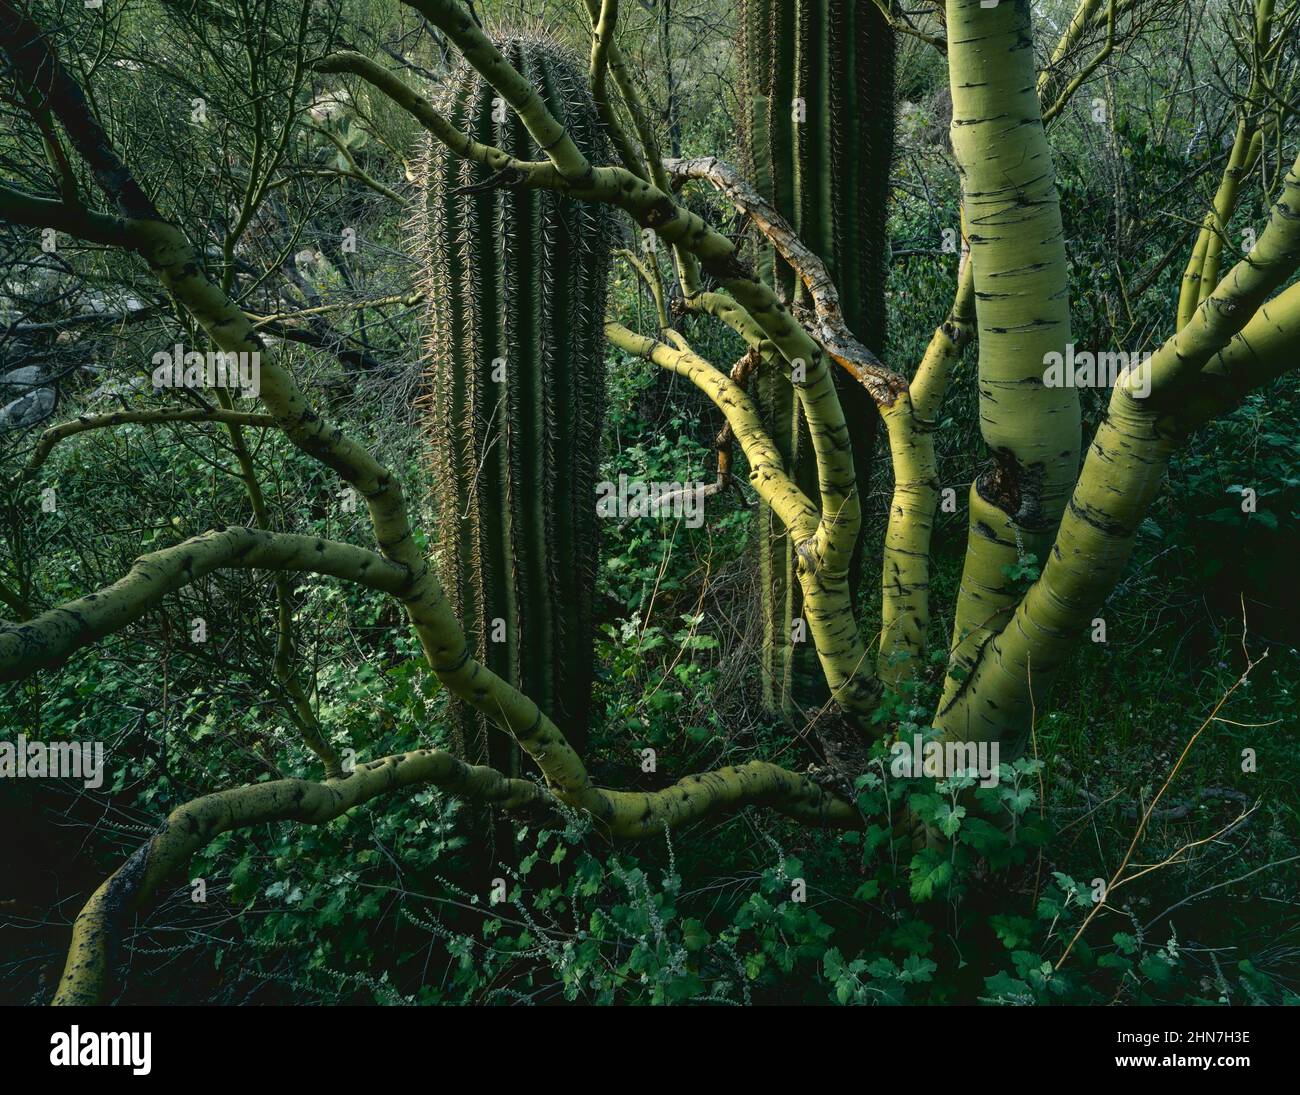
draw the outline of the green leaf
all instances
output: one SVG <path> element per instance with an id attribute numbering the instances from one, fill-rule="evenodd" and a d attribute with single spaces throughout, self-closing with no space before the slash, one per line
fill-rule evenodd
<path id="1" fill-rule="evenodd" d="M 1014 978 L 1007 971 L 1002 971 L 985 979 L 985 987 L 989 994 L 995 998 L 1006 1001 L 1018 1001 L 1033 996 L 1029 985 L 1024 981 Z"/>
<path id="2" fill-rule="evenodd" d="M 682 934 L 683 944 L 689 952 L 698 952 L 708 945 L 711 940 L 710 935 L 699 920 L 691 918 L 682 922 Z"/>
<path id="3" fill-rule="evenodd" d="M 1031 942 L 1032 924 L 1027 918 L 1013 915 L 998 914 L 990 917 L 989 922 L 998 938 L 1008 950 L 1021 949 Z"/>
<path id="4" fill-rule="evenodd" d="M 1139 946 L 1136 938 L 1131 934 L 1122 932 L 1114 933 L 1112 938 L 1117 948 L 1122 954 L 1131 955 L 1137 952 Z"/>
<path id="5" fill-rule="evenodd" d="M 938 969 L 937 964 L 930 959 L 910 954 L 904 961 L 903 970 L 900 976 L 900 980 L 911 983 L 921 983 L 930 981 L 934 972 Z"/>
<path id="6" fill-rule="evenodd" d="M 926 901 L 938 895 L 947 885 L 953 874 L 951 862 L 940 852 L 933 849 L 925 849 L 914 857 L 911 862 L 910 895 L 914 901 Z"/>
<path id="7" fill-rule="evenodd" d="M 961 827 L 963 818 L 967 815 L 965 807 L 959 805 L 954 807 L 948 803 L 943 803 L 936 814 L 936 821 L 943 834 L 948 837 L 954 836 Z"/>

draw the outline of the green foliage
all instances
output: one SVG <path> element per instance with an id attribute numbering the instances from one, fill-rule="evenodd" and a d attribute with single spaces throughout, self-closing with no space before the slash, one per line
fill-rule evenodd
<path id="1" fill-rule="evenodd" d="M 1032 553 L 1025 553 L 1019 557 L 1016 563 L 1002 566 L 1002 572 L 1009 581 L 1010 585 L 1022 595 L 1038 578 L 1041 572 L 1036 555 Z"/>
<path id="2" fill-rule="evenodd" d="M 613 850 L 589 822 L 568 815 L 485 827 L 480 809 L 429 789 L 375 801 L 325 826 L 271 825 L 220 836 L 189 867 L 208 887 L 207 905 L 191 902 L 187 878 L 139 921 L 124 1002 L 497 1003 L 1295 1004 L 1297 802 L 1293 759 L 1300 643 L 1288 580 L 1297 552 L 1300 435 L 1294 379 L 1282 380 L 1194 437 L 1173 463 L 1168 487 L 1139 531 L 1131 574 L 1106 609 L 1110 643 L 1085 643 L 1055 693 L 1040 700 L 1030 752 L 999 765 L 999 783 L 894 776 L 889 742 L 928 739 L 966 531 L 964 513 L 936 515 L 934 655 L 877 710 L 881 743 L 852 791 L 865 818 L 861 833 L 815 832 L 764 813 L 711 821 L 666 840 Z M 268 577 L 230 571 L 196 583 L 64 670 L 0 689 L 0 726 L 51 739 L 105 741 L 109 772 L 96 795 L 27 787 L 0 800 L 6 843 L 0 879 L 26 905 L 1 924 L 5 999 L 45 999 L 51 967 L 66 944 L 70 895 L 89 893 L 177 805 L 207 791 L 287 775 L 320 776 L 270 670 L 277 621 Z M 592 736 L 584 755 L 599 784 L 654 790 L 688 773 L 760 755 L 798 769 L 820 760 L 809 726 L 797 736 L 757 715 L 750 492 L 738 453 L 737 488 L 712 501 L 700 530 L 661 519 L 609 524 L 586 578 L 596 593 L 586 634 L 595 651 Z M 40 610 L 114 581 L 140 552 L 172 545 L 215 522 L 252 519 L 220 428 L 127 427 L 80 436 L 55 449 L 39 483 L 58 487 L 59 512 L 42 516 L 26 494 L 4 495 L 1 576 Z M 1183 195 L 1213 176 L 1221 149 L 1194 141 L 1196 119 L 1174 109 L 1166 141 L 1139 109 L 1146 87 L 1116 65 L 1113 127 L 1067 116 L 1053 134 L 1071 258 L 1076 343 L 1143 349 L 1162 336 L 1182 257 L 1157 270 L 1187 224 L 1158 201 L 1139 225 L 1134 195 Z M 393 603 L 351 585 L 293 576 L 296 658 L 330 743 L 360 760 L 450 740 L 448 703 Z M 257 27 L 195 39 L 178 6 L 157 33 L 227 123 L 218 142 L 185 123 L 192 89 L 173 72 L 100 64 L 96 99 L 165 206 L 199 238 L 223 238 L 226 198 L 210 179 L 248 160 L 249 97 L 218 62 Z M 699 396 L 647 364 L 593 347 L 604 308 L 588 286 L 581 375 L 607 392 L 604 426 L 565 418 L 557 430 L 582 440 L 604 479 L 710 480 L 718 416 Z M 907 370 L 949 308 L 957 261 L 941 234 L 958 223 L 956 181 L 929 116 L 893 165 L 888 361 Z M 333 415 L 411 485 L 422 479 L 415 435 L 392 409 L 390 374 L 366 381 L 286 341 L 282 358 L 308 390 L 327 392 Z M 371 544 L 364 513 L 340 507 L 336 480 L 276 435 L 248 431 L 261 482 L 293 531 Z M 1146 830 L 1139 857 L 1152 864 L 1225 827 L 1258 800 L 1250 821 L 1118 891 L 1074 939 L 1190 733 L 1240 674 L 1243 608 L 1249 649 L 1271 655 L 1201 739 Z M 406 114 L 362 88 L 328 124 L 364 168 L 397 188 L 416 128 Z M 642 55 L 665 116 L 676 110 L 686 151 L 720 152 L 736 132 L 728 98 L 697 77 L 692 111 L 663 92 L 676 57 Z M 307 246 L 336 235 L 335 198 L 381 247 L 406 247 L 403 217 L 358 206 L 356 191 L 331 181 L 325 230 L 301 214 L 319 199 L 298 179 L 275 190 Z M 967 484 L 979 470 L 977 386 L 963 363 L 936 430 L 943 484 Z M 336 332 L 394 362 L 421 337 L 415 322 L 360 308 Z M 333 254 L 306 280 L 336 304 L 377 271 Z M 945 77 L 940 60 L 910 52 L 901 92 L 929 115 Z M 654 327 L 647 299 L 625 270 L 614 273 L 609 311 L 637 331 Z M 724 368 L 741 349 L 721 326 L 674 315 L 692 346 Z M 78 257 L 97 283 L 143 278 L 126 260 L 98 252 Z M 124 371 L 175 332 L 140 326 L 137 349 L 94 348 Z M 334 145 L 314 131 L 292 148 L 313 169 L 348 167 Z M 475 244 L 498 237 L 503 192 L 458 195 L 484 214 Z M 272 20 L 270 83 L 290 67 L 288 8 Z M 862 486 L 869 543 L 879 540 L 883 462 Z M 1003 573 L 1022 592 L 1036 579 L 1041 561 L 1027 554 Z M 377 26 L 391 26 L 396 8 L 378 0 L 358 10 Z M 709 220 L 736 228 L 713 196 L 691 198 Z M 1239 210 L 1229 236 L 1261 214 L 1253 196 Z M 185 638 L 196 615 L 211 625 L 206 647 Z M 859 620 L 866 635 L 876 624 L 870 595 Z M 1103 393 L 1083 395 L 1093 425 Z M 646 747 L 659 756 L 655 772 L 638 763 Z M 125 15 L 148 31 L 149 7 Z M 485 180 L 465 171 L 447 185 Z"/>

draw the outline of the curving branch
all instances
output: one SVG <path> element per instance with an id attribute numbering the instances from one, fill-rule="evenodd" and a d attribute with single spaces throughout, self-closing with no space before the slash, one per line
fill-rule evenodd
<path id="1" fill-rule="evenodd" d="M 223 408 L 158 409 L 116 412 L 100 415 L 85 415 L 49 428 L 43 432 L 31 457 L 19 478 L 29 478 L 45 461 L 56 444 L 72 436 L 95 429 L 110 428 L 126 424 L 152 424 L 212 422 L 254 427 L 275 427 L 275 421 L 270 415 L 240 412 Z"/>
<path id="2" fill-rule="evenodd" d="M 374 552 L 353 545 L 309 536 L 269 532 L 259 529 L 232 527 L 206 532 L 174 546 L 141 556 L 124 576 L 105 588 L 68 602 L 19 624 L 0 623 L 0 681 L 22 679 L 40 670 L 56 669 L 78 650 L 129 625 L 157 606 L 165 596 L 221 568 L 311 572 L 349 580 L 399 597 L 407 593 L 413 584 L 411 571 Z"/>
<path id="3" fill-rule="evenodd" d="M 349 171 L 340 171 L 332 169 L 324 169 L 319 171 L 301 170 L 295 173 L 301 175 L 322 174 L 339 178 L 353 178 L 400 207 L 405 207 L 407 200 L 400 194 L 373 177 L 360 166 L 348 144 L 329 128 L 309 124 L 309 128 L 321 134 L 332 143 L 349 165 Z"/>
<path id="4" fill-rule="evenodd" d="M 814 334 L 833 359 L 865 387 L 879 407 L 888 408 L 907 387 L 905 379 L 887 367 L 850 332 L 843 318 L 837 289 L 824 262 L 802 241 L 782 215 L 768 202 L 732 167 L 714 156 L 691 159 L 668 159 L 664 167 L 674 180 L 696 179 L 709 182 L 758 228 L 799 276 L 813 300 L 815 321 Z"/>
<path id="5" fill-rule="evenodd" d="M 649 118 L 636 81 L 621 53 L 617 39 L 611 34 L 607 49 L 606 64 L 629 116 L 644 158 L 644 169 L 633 170 L 635 174 L 651 179 L 659 189 L 666 192 L 670 190 L 670 182 L 663 167 L 663 159 L 657 136 Z M 687 299 L 700 288 L 699 268 L 696 258 L 690 251 L 675 244 L 672 249 L 680 286 Z M 601 20 L 603 0 L 584 0 L 594 28 L 598 28 Z M 616 141 L 631 143 L 615 120 L 606 120 Z M 652 271 L 657 277 L 658 265 L 652 265 Z"/>
<path id="6" fill-rule="evenodd" d="M 125 218 L 97 213 L 64 201 L 34 195 L 8 183 L 0 182 L 0 218 L 12 223 L 41 228 L 51 228 L 90 242 L 109 246 L 130 247 L 129 221 Z"/>
<path id="7" fill-rule="evenodd" d="M 1219 282 L 1218 277 L 1227 227 L 1238 204 L 1241 183 L 1258 162 L 1263 149 L 1264 133 L 1256 109 L 1267 80 L 1264 57 L 1268 53 L 1273 30 L 1274 0 L 1255 0 L 1256 17 L 1254 22 L 1250 56 L 1246 59 L 1252 76 L 1241 104 L 1232 146 L 1210 209 L 1204 216 L 1182 278 L 1174 329 L 1180 330 L 1192 320 L 1199 305 L 1212 295 Z"/>
<path id="8" fill-rule="evenodd" d="M 1107 12 L 1106 40 L 1096 55 L 1079 70 L 1052 104 L 1043 111 L 1042 124 L 1046 126 L 1063 111 L 1075 93 L 1112 54 L 1115 44 L 1116 0 L 1110 0 Z M 1075 18 L 1058 48 L 1065 45 L 1075 24 L 1088 17 L 1082 13 L 1097 0 L 1083 0 Z M 1047 90 L 1050 82 L 1045 71 L 1039 79 L 1040 94 Z M 1053 57 L 1055 62 L 1060 57 Z"/>
<path id="9" fill-rule="evenodd" d="M 750 466 L 750 482 L 787 529 L 799 560 L 798 575 L 804 594 L 808 625 L 833 701 L 866 724 L 879 701 L 879 689 L 854 618 L 847 574 L 824 574 L 806 563 L 817 526 L 817 511 L 784 469 L 782 457 L 763 426 L 758 410 L 738 383 L 687 348 L 641 336 L 612 321 L 605 326 L 608 340 L 619 348 L 646 358 L 696 384 L 723 413 Z"/>
<path id="10" fill-rule="evenodd" d="M 406 787 L 428 785 L 514 811 L 551 807 L 555 802 L 545 790 L 528 780 L 506 777 L 493 768 L 469 765 L 440 749 L 421 749 L 360 764 L 349 775 L 320 782 L 288 778 L 204 795 L 176 809 L 157 832 L 93 893 L 75 920 L 64 972 L 52 1003 L 56 1005 L 99 1004 L 109 987 L 112 963 L 128 916 L 143 907 L 167 880 L 185 867 L 194 854 L 223 832 L 279 821 L 296 821 L 316 825 L 326 823 L 375 798 Z M 808 824 L 850 829 L 862 826 L 857 810 L 804 776 L 757 760 L 742 766 L 691 776 L 664 790 L 646 793 L 610 792 L 624 821 L 613 833 L 626 838 L 649 836 L 721 810 L 764 804 Z"/>
<path id="11" fill-rule="evenodd" d="M 940 407 L 958 359 L 975 334 L 974 292 L 968 257 L 964 254 L 956 295 L 948 316 L 936 329 L 907 392 L 882 413 L 889 442 L 894 479 L 882 556 L 881 628 L 877 670 L 882 681 L 895 686 L 916 672 L 925 649 L 930 621 L 929 595 L 931 542 L 940 485 L 934 434 Z"/>
<path id="12" fill-rule="evenodd" d="M 618 0 L 600 0 L 599 6 L 592 12 L 592 43 L 589 67 L 589 78 L 593 96 L 599 114 L 614 147 L 624 167 L 644 179 L 647 174 L 624 129 L 616 117 L 608 92 L 608 77 L 618 13 Z"/>
<path id="13" fill-rule="evenodd" d="M 946 55 L 949 47 L 946 39 L 922 30 L 912 23 L 908 13 L 896 13 L 893 9 L 892 0 L 872 0 L 890 27 L 897 32 L 914 37 L 936 49 L 942 55 Z"/>
<path id="14" fill-rule="evenodd" d="M 1205 365 L 1243 329 L 1268 298 L 1300 265 L 1300 157 L 1286 173 L 1282 191 L 1270 214 L 1269 222 L 1251 249 L 1156 352 L 1148 364 L 1149 372 L 1131 371 L 1124 383 L 1130 395 L 1149 384 L 1149 394 L 1144 401 L 1153 407 L 1167 408 L 1180 392 L 1197 381 Z"/>
<path id="15" fill-rule="evenodd" d="M 357 766 L 350 775 L 321 783 L 297 779 L 284 779 L 217 792 L 195 799 L 172 812 L 161 828 L 94 892 L 75 920 L 63 975 L 52 1001 L 55 1005 L 99 1004 L 110 986 L 110 967 L 128 917 L 143 907 L 167 879 L 183 869 L 194 854 L 223 832 L 269 823 L 289 820 L 321 825 L 372 799 L 405 787 L 431 784 L 455 793 L 497 804 L 511 810 L 545 804 L 550 797 L 532 781 L 506 778 L 494 769 L 468 765 L 443 751 L 426 749 L 390 756 Z"/>

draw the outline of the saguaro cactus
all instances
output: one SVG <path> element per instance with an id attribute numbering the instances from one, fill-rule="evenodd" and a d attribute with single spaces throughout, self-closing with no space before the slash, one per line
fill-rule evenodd
<path id="1" fill-rule="evenodd" d="M 514 187 L 509 178 L 491 178 L 438 143 L 426 151 L 424 193 L 417 216 L 430 317 L 426 396 L 442 574 L 448 593 L 481 662 L 531 696 L 580 749 L 588 724 L 592 675 L 592 610 L 598 546 L 595 488 L 599 462 L 604 390 L 603 324 L 613 225 L 606 207 L 559 197 L 553 191 Z M 592 162 L 602 162 L 604 139 L 589 88 L 564 51 L 546 39 L 511 36 L 499 45 Z M 440 109 L 457 128 L 526 161 L 546 158 L 513 112 L 472 68 L 462 63 L 449 79 Z M 513 774 L 519 770 L 519 750 L 466 706 L 458 703 L 453 717 L 462 755 Z"/>
<path id="2" fill-rule="evenodd" d="M 893 140 L 894 36 L 874 5 L 853 0 L 742 0 L 739 16 L 744 159 L 747 175 L 829 267 L 838 287 L 846 321 L 865 346 L 882 351 L 885 333 L 886 211 Z M 762 665 L 765 703 L 773 713 L 792 714 L 799 706 L 819 700 L 820 680 L 810 642 L 798 642 L 802 609 L 792 546 L 780 522 L 765 505 L 760 507 L 758 533 L 764 628 Z M 775 369 L 763 367 L 757 381 L 759 402 L 778 448 L 806 491 L 815 496 L 815 467 L 805 422 L 789 382 Z M 867 487 L 878 414 L 866 390 L 837 370 L 837 386 L 852 439 L 858 490 Z M 769 252 L 759 258 L 765 277 L 792 301 L 803 291 L 791 270 Z M 861 569 L 861 548 L 859 543 L 849 578 L 856 597 Z"/>

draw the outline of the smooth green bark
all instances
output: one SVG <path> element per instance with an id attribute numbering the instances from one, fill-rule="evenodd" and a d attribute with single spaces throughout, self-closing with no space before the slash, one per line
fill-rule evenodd
<path id="1" fill-rule="evenodd" d="M 1072 387 L 1046 387 L 1043 378 L 1049 352 L 1063 353 L 1070 338 L 1067 262 L 1053 164 L 1040 113 L 1028 3 L 1022 0 L 986 7 L 977 0 L 949 0 L 947 6 L 950 82 L 953 100 L 952 141 L 961 177 L 975 294 L 979 344 L 980 427 L 993 462 L 972 484 L 968 549 L 955 617 L 944 705 L 951 703 L 986 643 L 1002 626 L 1019 597 L 1003 569 L 1029 553 L 1044 559 L 1078 472 L 1081 439 L 1078 396 Z"/>

